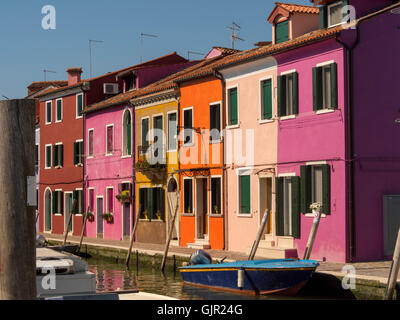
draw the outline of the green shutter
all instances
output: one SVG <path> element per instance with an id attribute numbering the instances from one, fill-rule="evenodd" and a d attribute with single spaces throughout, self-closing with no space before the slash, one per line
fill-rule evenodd
<path id="1" fill-rule="evenodd" d="M 52 211 L 53 214 L 58 213 L 56 212 L 57 208 L 57 192 L 53 192 L 52 195 L 52 202 L 53 206 Z"/>
<path id="2" fill-rule="evenodd" d="M 79 151 L 78 144 L 76 141 L 74 144 L 74 165 L 77 165 L 78 163 L 78 157 Z"/>
<path id="3" fill-rule="evenodd" d="M 47 117 L 46 121 L 47 120 L 46 122 L 50 123 L 52 119 L 51 118 L 51 103 L 46 103 L 46 111 Z"/>
<path id="4" fill-rule="evenodd" d="M 309 213 L 310 211 L 311 199 L 311 166 L 301 166 L 300 169 L 301 173 L 300 190 L 300 211 L 304 214 Z"/>
<path id="5" fill-rule="evenodd" d="M 147 194 L 147 204 L 148 216 L 151 221 L 154 217 L 154 205 L 153 201 L 154 197 L 154 190 L 156 189 L 148 189 Z"/>
<path id="6" fill-rule="evenodd" d="M 273 103 L 272 92 L 272 82 L 271 80 L 267 80 L 262 82 L 262 91 L 263 101 L 262 99 L 263 107 L 262 111 L 263 113 L 263 120 L 266 119 L 271 119 L 272 117 L 272 107 Z"/>
<path id="7" fill-rule="evenodd" d="M 313 110 L 316 111 L 320 110 L 322 107 L 322 68 L 318 67 L 314 67 L 312 71 L 313 75 Z"/>
<path id="8" fill-rule="evenodd" d="M 46 148 L 46 167 L 50 168 L 51 166 L 51 148 L 52 147 L 48 146 Z"/>
<path id="9" fill-rule="evenodd" d="M 240 214 L 244 213 L 247 214 L 251 213 L 251 207 L 250 202 L 251 204 L 250 196 L 251 198 L 250 189 L 250 176 L 248 175 L 246 176 L 241 176 L 239 177 L 240 181 Z"/>
<path id="10" fill-rule="evenodd" d="M 330 214 L 331 200 L 330 202 L 331 185 L 330 187 L 331 182 L 330 175 L 330 165 L 324 165 L 322 166 L 323 184 L 323 202 L 322 213 L 326 214 Z"/>
<path id="11" fill-rule="evenodd" d="M 74 190 L 73 193 L 73 205 L 76 200 L 77 202 L 77 203 L 73 211 L 72 212 L 73 214 L 77 214 L 78 212 L 78 202 L 79 198 L 78 193 L 80 191 Z"/>
<path id="12" fill-rule="evenodd" d="M 288 20 L 286 21 L 275 24 L 275 43 L 279 43 L 284 42 L 289 40 L 289 22 Z"/>
<path id="13" fill-rule="evenodd" d="M 300 219 L 300 178 L 298 177 L 293 177 L 291 178 L 292 190 L 292 236 L 299 239 L 300 237 L 301 222 Z"/>
<path id="14" fill-rule="evenodd" d="M 275 179 L 276 199 L 276 214 L 275 218 L 276 230 L 276 235 L 279 236 L 283 236 L 284 234 L 284 178 L 277 178 Z"/>
<path id="15" fill-rule="evenodd" d="M 79 117 L 82 116 L 83 104 L 83 96 L 81 93 L 79 96 L 78 94 L 77 103 L 78 104 L 77 109 L 78 115 Z"/>
<path id="16" fill-rule="evenodd" d="M 131 155 L 132 153 L 132 127 L 131 123 L 128 123 L 127 126 L 127 142 L 128 146 L 127 144 L 128 155 Z"/>
<path id="17" fill-rule="evenodd" d="M 283 111 L 285 108 L 285 103 L 286 99 L 284 97 L 285 89 L 284 91 L 284 86 L 285 76 L 278 76 L 277 79 L 277 83 L 278 99 L 277 104 L 278 102 L 278 117 L 284 116 Z"/>
<path id="18" fill-rule="evenodd" d="M 149 119 L 143 119 L 142 122 L 142 146 L 146 146 L 148 145 L 147 136 L 149 129 Z"/>
<path id="19" fill-rule="evenodd" d="M 62 117 L 62 102 L 61 100 L 57 100 L 57 121 L 61 121 Z"/>
<path id="20" fill-rule="evenodd" d="M 229 125 L 237 125 L 238 123 L 238 99 L 237 88 L 234 88 L 229 90 Z"/>
<path id="21" fill-rule="evenodd" d="M 60 157 L 59 162 L 60 166 L 61 166 L 65 165 L 63 163 L 64 154 L 63 149 L 63 145 L 61 145 L 59 146 L 60 150 Z"/>
<path id="22" fill-rule="evenodd" d="M 53 165 L 55 168 L 58 164 L 58 145 L 54 145 L 53 150 Z"/>
<path id="23" fill-rule="evenodd" d="M 327 21 L 328 23 L 327 14 L 327 6 L 322 6 L 320 7 L 319 16 L 319 24 L 321 29 L 327 28 Z"/>
<path id="24" fill-rule="evenodd" d="M 299 113 L 298 102 L 298 74 L 299 73 L 295 72 L 292 74 L 293 78 L 293 83 L 292 81 L 293 87 L 293 91 L 292 89 L 293 94 L 292 99 L 293 97 L 293 114 L 297 115 Z"/>
<path id="25" fill-rule="evenodd" d="M 331 107 L 334 108 L 338 107 L 338 94 L 337 75 L 337 65 L 336 63 L 332 63 L 331 66 Z"/>
<path id="26" fill-rule="evenodd" d="M 64 214 L 64 196 L 63 192 L 59 192 L 60 198 L 60 213 L 63 214 Z"/>

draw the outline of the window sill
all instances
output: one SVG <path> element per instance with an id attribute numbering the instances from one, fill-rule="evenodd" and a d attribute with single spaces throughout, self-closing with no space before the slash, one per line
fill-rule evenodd
<path id="1" fill-rule="evenodd" d="M 56 120 L 55 123 L 62 123 L 62 120 Z"/>
<path id="2" fill-rule="evenodd" d="M 315 113 L 318 114 L 322 114 L 331 113 L 335 112 L 335 109 L 334 109 L 328 108 L 330 109 L 321 109 L 316 111 Z"/>
<path id="3" fill-rule="evenodd" d="M 238 124 L 236 125 L 228 125 L 227 124 L 226 129 L 233 129 L 240 128 L 240 125 Z"/>
<path id="4" fill-rule="evenodd" d="M 177 152 L 177 149 L 173 149 L 175 150 L 167 150 L 167 153 Z"/>
<path id="5" fill-rule="evenodd" d="M 193 143 L 188 143 L 186 144 L 182 144 L 181 147 L 187 147 L 185 148 L 193 147 L 196 145 Z"/>
<path id="6" fill-rule="evenodd" d="M 84 116 L 79 116 L 74 119 L 82 119 L 83 117 Z"/>
<path id="7" fill-rule="evenodd" d="M 210 139 L 209 144 L 218 144 L 222 143 L 222 140 L 218 140 L 212 141 Z"/>
<path id="8" fill-rule="evenodd" d="M 46 167 L 43 169 L 48 170 L 53 169 L 50 167 Z"/>
<path id="9" fill-rule="evenodd" d="M 286 116 L 283 116 L 278 119 L 281 121 L 282 121 L 294 119 L 296 118 L 296 115 L 290 115 Z"/>
<path id="10" fill-rule="evenodd" d="M 263 119 L 265 120 L 261 120 L 257 121 L 260 123 L 258 124 L 273 123 L 274 121 L 274 119 Z"/>
<path id="11" fill-rule="evenodd" d="M 307 213 L 303 215 L 306 217 L 314 218 L 316 217 L 315 214 L 311 213 Z M 325 218 L 328 216 L 325 214 L 321 214 L 321 218 Z"/>
<path id="12" fill-rule="evenodd" d="M 76 164 L 75 167 L 83 167 L 83 164 Z"/>
<path id="13" fill-rule="evenodd" d="M 186 213 L 181 213 L 181 216 L 190 217 L 194 217 L 195 215 L 196 214 Z"/>
<path id="14" fill-rule="evenodd" d="M 113 156 L 112 152 L 111 154 L 105 154 L 106 158 L 107 157 Z"/>
<path id="15" fill-rule="evenodd" d="M 81 213 L 77 213 L 79 214 L 75 214 L 73 215 L 77 217 L 81 217 L 84 215 Z"/>
<path id="16" fill-rule="evenodd" d="M 88 156 L 87 159 L 94 159 L 94 156 Z"/>
<path id="17" fill-rule="evenodd" d="M 45 125 L 51 125 L 53 123 L 51 122 L 45 122 Z"/>
<path id="18" fill-rule="evenodd" d="M 121 160 L 122 159 L 132 158 L 132 155 L 123 155 L 125 156 L 121 156 Z"/>
<path id="19" fill-rule="evenodd" d="M 216 218 L 222 218 L 223 216 L 223 214 L 209 214 L 209 217 Z"/>
<path id="20" fill-rule="evenodd" d="M 55 213 L 52 215 L 57 216 L 63 216 L 63 214 L 59 213 Z"/>
<path id="21" fill-rule="evenodd" d="M 253 214 L 249 213 L 248 214 L 244 213 L 240 213 L 235 215 L 240 218 L 253 218 Z"/>

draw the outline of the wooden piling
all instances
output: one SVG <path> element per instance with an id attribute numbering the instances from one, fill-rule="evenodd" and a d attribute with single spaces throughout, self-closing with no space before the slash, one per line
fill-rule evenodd
<path id="1" fill-rule="evenodd" d="M 0 144 L 2 148 L 0 155 L 0 300 L 31 300 L 36 299 L 36 287 L 35 208 L 34 204 L 28 203 L 28 195 L 33 191 L 28 189 L 28 179 L 35 176 L 35 112 L 36 104 L 34 100 L 10 100 L 0 101 Z"/>
<path id="2" fill-rule="evenodd" d="M 400 229 L 399 229 L 394 253 L 390 272 L 389 274 L 388 281 L 384 296 L 384 300 L 392 300 L 393 298 L 394 292 L 396 288 L 400 266 Z"/>
<path id="3" fill-rule="evenodd" d="M 80 241 L 79 245 L 77 249 L 77 253 L 78 251 L 79 253 L 81 248 L 84 235 L 87 222 L 88 217 L 88 213 L 92 210 L 91 209 L 89 206 L 88 208 L 84 218 L 82 230 L 81 234 Z"/>
<path id="4" fill-rule="evenodd" d="M 139 203 L 138 209 L 136 215 L 135 223 L 133 231 L 131 236 L 130 245 L 127 255 L 125 263 L 127 267 L 129 265 L 130 257 L 133 245 L 134 239 L 135 241 L 135 236 L 137 229 L 139 221 L 140 215 L 141 206 Z"/>
<path id="5" fill-rule="evenodd" d="M 71 210 L 67 225 L 66 227 L 64 240 L 63 245 L 65 245 L 67 240 L 68 235 L 71 223 L 72 223 L 72 221 L 73 211 L 74 213 L 77 206 L 77 202 L 76 198 L 73 202 L 72 210 Z"/>
<path id="6" fill-rule="evenodd" d="M 306 248 L 304 255 L 304 260 L 308 260 L 310 257 L 311 253 L 314 243 L 316 235 L 319 225 L 322 213 L 321 214 L 321 209 L 320 207 L 317 211 L 317 214 L 313 221 L 313 224 L 310 233 Z"/>
<path id="7" fill-rule="evenodd" d="M 164 271 L 166 260 L 168 254 L 170 242 L 172 237 L 175 223 L 176 217 L 178 213 L 180 198 L 178 192 L 177 197 L 177 199 L 176 206 L 174 214 L 171 225 L 171 228 L 170 228 L 168 237 L 164 252 L 164 253 L 161 265 L 161 271 Z"/>
<path id="8" fill-rule="evenodd" d="M 257 234 L 255 242 L 253 244 L 248 260 L 253 260 L 257 250 L 262 236 L 271 211 L 267 209 L 264 215 L 260 226 Z"/>

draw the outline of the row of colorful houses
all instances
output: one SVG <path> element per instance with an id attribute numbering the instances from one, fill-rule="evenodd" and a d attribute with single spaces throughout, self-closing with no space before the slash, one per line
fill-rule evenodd
<path id="1" fill-rule="evenodd" d="M 60 87 L 51 87 L 38 94 L 40 105 L 40 134 L 38 182 L 39 232 L 63 234 L 71 211 L 73 215 L 72 234 L 81 235 L 84 215 L 89 217 L 85 231 L 87 237 L 119 240 L 130 239 L 136 217 L 140 219 L 134 241 L 163 244 L 172 229 L 174 246 L 249 252 L 265 211 L 271 211 L 257 254 L 269 258 L 302 257 L 313 221 L 310 204 L 321 202 L 323 215 L 312 254 L 313 259 L 342 262 L 385 259 L 393 254 L 395 237 L 400 223 L 399 149 L 393 144 L 400 135 L 398 124 L 398 83 L 400 45 L 397 40 L 399 16 L 395 14 L 399 1 L 384 0 L 362 1 L 329 1 L 314 1 L 314 6 L 278 3 L 268 17 L 273 33 L 271 42 L 261 42 L 254 48 L 244 51 L 215 47 L 200 61 L 189 61 L 175 53 L 88 80 L 81 80 L 81 68 L 68 69 L 68 85 Z M 348 23 L 348 11 L 357 15 Z M 172 223 L 176 209 L 179 217 Z M 75 199 L 78 206 L 71 210 Z"/>

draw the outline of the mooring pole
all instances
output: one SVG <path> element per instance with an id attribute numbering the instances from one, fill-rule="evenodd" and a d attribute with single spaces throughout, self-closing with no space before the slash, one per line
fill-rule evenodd
<path id="1" fill-rule="evenodd" d="M 36 195 L 35 184 L 31 182 L 35 180 L 35 163 L 34 159 L 35 141 L 35 112 L 36 104 L 34 100 L 0 100 L 0 144 L 2 148 L 0 155 L 0 300 L 31 300 L 36 299 L 36 276 L 35 219 Z"/>
<path id="2" fill-rule="evenodd" d="M 257 250 L 262 236 L 271 211 L 267 209 L 264 215 L 260 226 L 257 234 L 255 242 L 253 244 L 248 260 L 253 260 Z"/>
<path id="3" fill-rule="evenodd" d="M 134 239 L 135 241 L 135 236 L 137 229 L 137 227 L 139 222 L 141 206 L 139 203 L 138 210 L 136 213 L 136 217 L 134 226 L 131 237 L 129 250 L 128 251 L 125 263 L 127 267 L 129 265 L 130 257 L 133 245 Z"/>
<path id="4" fill-rule="evenodd" d="M 63 245 L 67 244 L 66 243 L 69 231 L 72 220 L 73 212 L 75 212 L 75 210 L 77 206 L 77 201 L 76 198 L 73 202 L 72 210 L 71 210 L 67 225 L 66 227 L 64 240 Z"/>
<path id="5" fill-rule="evenodd" d="M 390 272 L 389 274 L 387 286 L 385 291 L 384 300 L 391 300 L 393 299 L 394 291 L 396 287 L 399 272 L 400 268 L 400 229 L 399 229 L 394 253 Z"/>
<path id="6" fill-rule="evenodd" d="M 161 271 L 164 271 L 166 262 L 166 259 L 168 254 L 170 242 L 172 237 L 175 224 L 175 221 L 178 213 L 179 205 L 180 200 L 179 193 L 177 193 L 177 199 L 176 206 L 170 229 L 167 241 L 165 248 L 163 257 L 161 265 Z"/>
<path id="7" fill-rule="evenodd" d="M 77 249 L 77 252 L 80 252 L 85 231 L 87 221 L 88 217 L 88 213 L 92 210 L 91 209 L 89 206 L 88 208 L 84 218 L 82 230 L 81 234 L 80 241 L 79 245 Z"/>
<path id="8" fill-rule="evenodd" d="M 321 209 L 323 208 L 319 208 L 317 209 L 316 210 L 316 216 L 313 221 L 313 223 L 309 237 L 306 248 L 304 256 L 304 260 L 308 260 L 310 257 L 311 253 L 314 243 L 316 235 L 319 225 L 322 213 L 321 214 Z"/>

